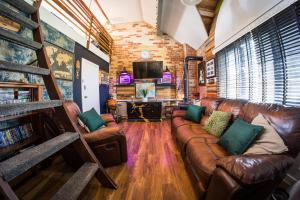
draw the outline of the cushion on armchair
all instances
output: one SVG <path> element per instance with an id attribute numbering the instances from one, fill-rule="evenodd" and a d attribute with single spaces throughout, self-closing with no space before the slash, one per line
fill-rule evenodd
<path id="1" fill-rule="evenodd" d="M 92 109 L 83 113 L 79 113 L 78 116 L 78 117 L 83 124 L 88 128 L 88 132 L 92 132 L 105 125 L 106 125 L 106 123 L 96 111 L 93 107 Z"/>

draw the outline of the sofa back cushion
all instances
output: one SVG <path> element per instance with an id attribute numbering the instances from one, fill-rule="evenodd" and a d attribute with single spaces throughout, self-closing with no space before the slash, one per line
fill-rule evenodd
<path id="1" fill-rule="evenodd" d="M 201 99 L 201 105 L 207 108 L 205 110 L 205 115 L 208 116 L 210 116 L 213 112 L 213 111 L 217 110 L 217 109 L 219 105 L 222 101 L 224 99 L 220 98 L 210 98 L 206 97 L 206 98 Z"/>
<path id="2" fill-rule="evenodd" d="M 87 133 L 87 131 L 81 126 L 80 126 L 78 122 L 77 115 L 81 112 L 78 106 L 75 102 L 71 101 L 68 101 L 64 103 L 65 107 L 67 110 L 70 118 L 74 126 L 76 126 L 79 131 L 83 134 L 83 133 Z"/>
<path id="3" fill-rule="evenodd" d="M 248 102 L 244 100 L 237 100 L 225 99 L 227 100 L 223 100 L 218 107 L 217 111 L 228 112 L 232 113 L 232 120 L 234 120 L 239 117 L 243 106 L 243 105 Z"/>
<path id="4" fill-rule="evenodd" d="M 300 150 L 300 108 L 292 107 L 286 107 L 274 104 L 266 104 L 262 103 L 258 104 L 254 103 L 246 103 L 243 107 L 240 116 L 242 119 L 250 123 L 256 116 L 260 113 L 269 121 L 272 126 L 281 137 L 288 148 L 290 153 L 293 157 L 297 156 L 297 155 Z"/>

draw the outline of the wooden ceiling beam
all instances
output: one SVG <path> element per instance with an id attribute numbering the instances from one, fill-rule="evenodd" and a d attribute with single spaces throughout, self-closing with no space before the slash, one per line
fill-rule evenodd
<path id="1" fill-rule="evenodd" d="M 198 10 L 201 16 L 210 17 L 212 18 L 216 15 L 215 14 L 214 10 L 210 10 L 205 8 L 199 7 L 198 6 Z"/>

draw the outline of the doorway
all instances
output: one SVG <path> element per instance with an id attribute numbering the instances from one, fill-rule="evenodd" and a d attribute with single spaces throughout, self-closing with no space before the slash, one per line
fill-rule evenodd
<path id="1" fill-rule="evenodd" d="M 81 74 L 81 86 L 82 96 L 81 94 L 82 100 L 82 111 L 84 112 L 89 110 L 93 107 L 97 112 L 99 115 L 100 113 L 100 103 L 99 82 L 99 67 L 98 65 L 83 58 L 82 57 Z"/>

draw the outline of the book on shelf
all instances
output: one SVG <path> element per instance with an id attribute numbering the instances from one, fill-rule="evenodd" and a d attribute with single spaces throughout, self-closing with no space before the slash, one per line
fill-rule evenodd
<path id="1" fill-rule="evenodd" d="M 4 130 L 0 130 L 0 147 L 5 147 L 11 145 L 28 138 L 32 136 L 33 132 L 32 126 L 29 122 L 28 124 L 26 124 L 11 128 Z"/>

